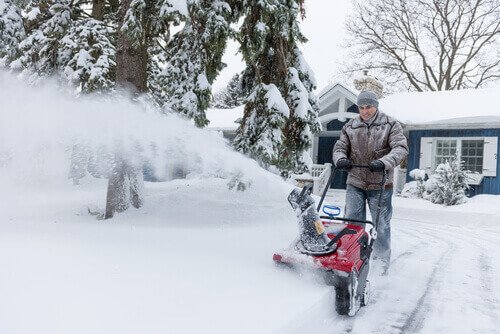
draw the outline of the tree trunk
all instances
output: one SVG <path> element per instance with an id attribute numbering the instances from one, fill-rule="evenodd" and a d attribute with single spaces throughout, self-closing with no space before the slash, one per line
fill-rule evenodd
<path id="1" fill-rule="evenodd" d="M 123 0 L 118 13 L 118 23 L 119 23 L 116 53 L 116 85 L 130 90 L 135 94 L 139 94 L 146 91 L 147 75 L 147 50 L 145 41 L 131 41 L 129 37 L 121 31 L 124 19 L 131 2 L 131 0 Z M 105 219 L 112 218 L 115 212 L 121 212 L 127 210 L 131 204 L 136 208 L 142 207 L 143 203 L 142 191 L 144 184 L 142 169 L 132 166 L 125 160 L 121 156 L 117 154 L 115 161 L 113 172 L 108 182 Z"/>
<path id="2" fill-rule="evenodd" d="M 132 0 L 123 0 L 118 13 L 118 23 L 119 23 L 117 44 L 116 53 L 116 81 L 117 85 L 130 89 L 134 93 L 142 93 L 146 91 L 147 87 L 147 61 L 148 59 L 147 48 L 145 40 L 133 41 L 124 33 L 121 30 L 126 13 Z"/>
<path id="3" fill-rule="evenodd" d="M 95 19 L 101 21 L 103 20 L 104 16 L 104 11 L 106 0 L 93 0 L 93 4 L 91 16 Z"/>
<path id="4" fill-rule="evenodd" d="M 112 218 L 115 212 L 122 212 L 128 209 L 130 205 L 130 197 L 129 193 L 130 183 L 128 179 L 128 174 L 126 171 L 127 167 L 125 163 L 121 158 L 117 158 L 114 166 L 113 171 L 109 178 L 108 185 L 107 194 L 105 215 L 105 219 Z"/>

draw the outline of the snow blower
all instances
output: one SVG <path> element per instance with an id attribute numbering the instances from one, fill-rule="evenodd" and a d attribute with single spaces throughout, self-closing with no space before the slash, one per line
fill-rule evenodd
<path id="1" fill-rule="evenodd" d="M 324 206 L 322 211 L 326 216 L 318 215 L 324 199 L 337 170 L 334 168 L 316 209 L 314 206 L 314 200 L 310 195 L 312 191 L 312 185 L 306 185 L 301 191 L 294 189 L 287 198 L 297 215 L 299 222 L 300 235 L 288 248 L 273 255 L 273 260 L 279 264 L 293 267 L 298 266 L 306 266 L 319 271 L 324 278 L 326 283 L 334 287 L 335 293 L 336 310 L 338 314 L 354 316 L 361 306 L 366 306 L 368 302 L 369 284 L 368 277 L 370 257 L 377 234 L 377 228 L 380 217 L 382 198 L 382 192 L 387 176 L 387 171 L 383 172 L 375 222 L 337 217 L 341 211 L 339 207 L 328 205 Z M 353 168 L 369 168 L 365 165 L 353 165 Z M 366 228 L 367 224 L 371 226 L 368 232 Z"/>

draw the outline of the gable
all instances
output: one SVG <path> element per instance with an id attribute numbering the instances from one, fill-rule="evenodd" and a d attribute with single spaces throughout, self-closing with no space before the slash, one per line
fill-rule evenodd
<path id="1" fill-rule="evenodd" d="M 337 128 L 333 123 L 329 125 L 331 121 L 338 120 L 345 123 L 345 121 L 356 116 L 358 111 L 357 110 L 355 102 L 357 97 L 356 94 L 341 84 L 337 83 L 329 86 L 322 90 L 322 91 L 319 95 L 319 101 L 320 109 L 319 114 L 321 122 L 325 128 Z"/>

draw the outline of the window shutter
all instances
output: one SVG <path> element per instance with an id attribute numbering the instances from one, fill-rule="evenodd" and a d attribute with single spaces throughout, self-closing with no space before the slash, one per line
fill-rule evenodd
<path id="1" fill-rule="evenodd" d="M 419 169 L 422 169 L 427 171 L 431 171 L 432 167 L 432 160 L 433 154 L 432 150 L 433 144 L 433 138 L 426 137 L 422 137 L 421 139 L 420 148 L 420 152 Z"/>
<path id="2" fill-rule="evenodd" d="M 498 143 L 498 137 L 485 137 L 484 142 L 483 173 L 484 176 L 497 176 Z"/>

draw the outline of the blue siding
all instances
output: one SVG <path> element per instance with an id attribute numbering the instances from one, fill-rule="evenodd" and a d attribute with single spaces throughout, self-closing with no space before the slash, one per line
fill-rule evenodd
<path id="1" fill-rule="evenodd" d="M 500 137 L 500 129 L 442 129 L 440 130 L 417 130 L 409 131 L 409 139 L 408 137 L 409 151 L 407 172 L 419 167 L 420 142 L 422 137 Z M 484 177 L 482 183 L 478 186 L 474 186 L 470 193 L 471 195 L 484 194 L 500 194 L 500 159 L 497 158 L 497 177 Z M 497 157 L 500 157 L 500 145 L 497 146 Z M 407 181 L 412 180 L 407 173 Z"/>

